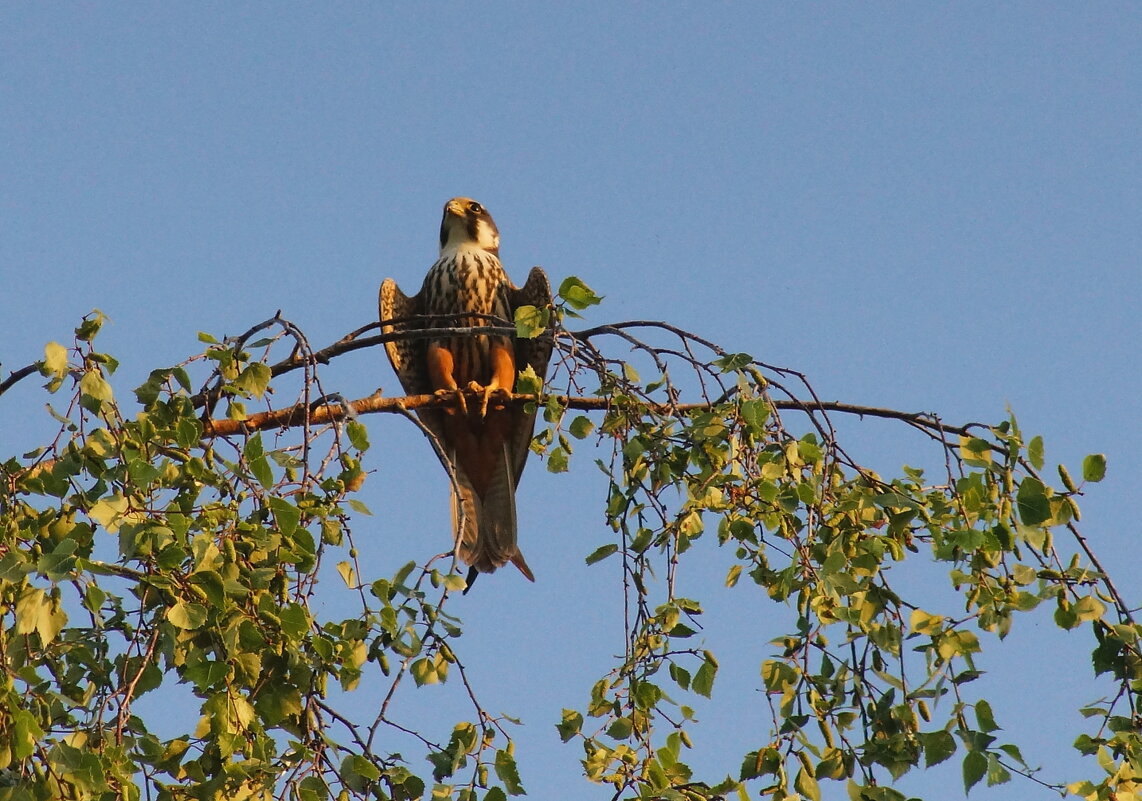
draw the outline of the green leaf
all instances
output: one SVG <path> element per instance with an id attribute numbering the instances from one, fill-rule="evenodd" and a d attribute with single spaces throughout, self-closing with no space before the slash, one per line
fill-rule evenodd
<path id="1" fill-rule="evenodd" d="M 717 669 L 716 664 L 706 660 L 695 674 L 692 680 L 691 686 L 694 691 L 700 695 L 709 698 L 711 694 Z"/>
<path id="2" fill-rule="evenodd" d="M 370 785 L 380 779 L 381 775 L 380 769 L 364 756 L 353 754 L 349 754 L 343 760 L 340 767 L 340 775 L 344 780 L 348 788 L 358 793 L 364 793 Z"/>
<path id="3" fill-rule="evenodd" d="M 190 448 L 198 444 L 202 437 L 203 431 L 202 424 L 196 418 L 190 417 L 184 417 L 179 419 L 175 425 L 177 442 L 182 448 Z"/>
<path id="4" fill-rule="evenodd" d="M 1082 469 L 1084 481 L 1099 482 L 1105 477 L 1107 460 L 1105 454 L 1091 454 L 1084 457 Z"/>
<path id="5" fill-rule="evenodd" d="M 1032 476 L 1027 476 L 1020 483 L 1016 495 L 1016 500 L 1020 517 L 1024 525 L 1032 526 L 1042 523 L 1051 517 L 1050 505 L 1043 482 Z"/>
<path id="6" fill-rule="evenodd" d="M 280 611 L 279 615 L 282 631 L 289 639 L 295 642 L 301 641 L 305 635 L 309 631 L 310 619 L 305 607 L 297 603 L 287 603 Z"/>
<path id="7" fill-rule="evenodd" d="M 614 543 L 609 543 L 598 548 L 585 558 L 585 564 L 590 565 L 599 562 L 618 551 L 618 545 Z"/>
<path id="8" fill-rule="evenodd" d="M 543 381 L 541 377 L 536 374 L 534 368 L 529 364 L 524 370 L 520 371 L 517 377 L 515 391 L 519 394 L 538 395 L 542 392 Z"/>
<path id="9" fill-rule="evenodd" d="M 620 741 L 625 740 L 630 737 L 633 730 L 632 720 L 626 717 L 618 717 L 607 729 L 607 735 L 613 739 Z"/>
<path id="10" fill-rule="evenodd" d="M 189 374 L 184 367 L 173 367 L 170 372 L 182 389 L 189 393 L 191 389 L 191 384 Z"/>
<path id="11" fill-rule="evenodd" d="M 95 309 L 83 319 L 82 323 L 75 330 L 75 335 L 78 340 L 90 342 L 94 338 L 107 318 L 101 311 Z"/>
<path id="12" fill-rule="evenodd" d="M 991 732 L 1000 728 L 995 722 L 990 705 L 986 700 L 982 699 L 975 703 L 975 712 L 980 730 L 984 732 Z"/>
<path id="13" fill-rule="evenodd" d="M 353 447 L 360 451 L 366 451 L 369 447 L 368 432 L 366 426 L 358 421 L 354 420 L 350 420 L 346 425 L 346 432 Z"/>
<path id="14" fill-rule="evenodd" d="M 53 341 L 46 344 L 44 349 L 45 357 L 40 369 L 41 373 L 47 376 L 54 376 L 61 379 L 67 375 L 69 369 L 68 358 L 68 350 L 62 345 Z"/>
<path id="15" fill-rule="evenodd" d="M 988 466 L 992 460 L 992 453 L 990 445 L 986 440 L 977 437 L 961 436 L 960 440 L 961 456 L 967 464 L 977 466 Z"/>
<path id="16" fill-rule="evenodd" d="M 925 761 L 925 767 L 931 767 L 941 763 L 955 754 L 957 748 L 955 739 L 950 732 L 942 730 L 932 732 L 919 735 L 923 744 Z"/>
<path id="17" fill-rule="evenodd" d="M 562 720 L 556 727 L 562 741 L 566 742 L 580 732 L 584 721 L 582 714 L 577 711 L 564 708 L 562 711 Z"/>
<path id="18" fill-rule="evenodd" d="M 19 759 L 26 759 L 34 753 L 37 743 L 43 738 L 45 734 L 32 713 L 26 710 L 16 708 L 11 711 L 12 735 L 11 745 L 12 755 Z"/>
<path id="19" fill-rule="evenodd" d="M 563 447 L 555 447 L 549 453 L 547 459 L 547 468 L 549 472 L 556 473 L 567 472 L 569 464 L 569 454 Z"/>
<path id="20" fill-rule="evenodd" d="M 970 751 L 965 757 L 962 764 L 963 781 L 966 794 L 987 774 L 988 765 L 988 761 L 987 757 L 984 753 L 976 751 Z"/>
<path id="21" fill-rule="evenodd" d="M 113 398 L 111 387 L 104 378 L 100 369 L 94 368 L 86 370 L 80 381 L 80 389 L 83 394 L 100 402 L 110 402 Z"/>
<path id="22" fill-rule="evenodd" d="M 47 600 L 41 589 L 37 587 L 27 587 L 16 602 L 16 634 L 30 634 L 35 631 L 39 623 L 41 609 L 47 607 Z"/>
<path id="23" fill-rule="evenodd" d="M 1035 436 L 1028 445 L 1027 450 L 1028 459 L 1036 470 L 1042 470 L 1044 463 L 1044 445 L 1042 436 Z"/>
<path id="24" fill-rule="evenodd" d="M 725 587 L 735 587 L 742 571 L 742 564 L 734 564 L 729 569 L 725 581 Z"/>
<path id="25" fill-rule="evenodd" d="M 815 778 L 811 775 L 809 771 L 803 768 L 798 771 L 794 783 L 795 790 L 810 801 L 820 801 L 821 796 L 819 786 Z"/>
<path id="26" fill-rule="evenodd" d="M 753 362 L 752 356 L 745 353 L 732 353 L 718 358 L 713 362 L 713 366 L 717 367 L 721 372 L 726 373 L 731 372 L 745 368 Z"/>
<path id="27" fill-rule="evenodd" d="M 1053 616 L 1056 625 L 1063 629 L 1068 630 L 1076 628 L 1080 622 L 1074 610 L 1073 606 L 1066 601 L 1065 598 L 1060 597 L 1058 604 Z"/>
<path id="28" fill-rule="evenodd" d="M 423 657 L 413 662 L 410 668 L 410 672 L 418 686 L 440 683 L 445 677 L 448 663 L 438 662 L 427 657 Z"/>
<path id="29" fill-rule="evenodd" d="M 276 497 L 270 497 L 267 501 L 279 530 L 286 536 L 292 535 L 297 529 L 300 519 L 300 512 L 298 508 L 284 499 Z"/>
<path id="30" fill-rule="evenodd" d="M 336 569 L 349 589 L 355 589 L 357 585 L 354 568 L 348 561 L 337 562 Z"/>
<path id="31" fill-rule="evenodd" d="M 53 582 L 61 581 L 67 577 L 75 570 L 77 563 L 77 558 L 74 553 L 78 544 L 75 539 L 64 539 L 52 552 L 43 554 L 37 563 L 37 570 L 43 575 Z"/>
<path id="32" fill-rule="evenodd" d="M 550 308 L 538 308 L 532 305 L 525 305 L 517 308 L 514 315 L 514 320 L 517 338 L 531 339 L 541 334 L 546 328 L 550 321 Z"/>
<path id="33" fill-rule="evenodd" d="M 1003 766 L 996 755 L 990 753 L 988 757 L 987 781 L 988 787 L 1006 783 L 1011 780 L 1011 774 Z"/>
<path id="34" fill-rule="evenodd" d="M 468 586 L 465 577 L 456 573 L 449 573 L 444 576 L 443 582 L 446 589 L 456 592 L 465 590 Z"/>
<path id="35" fill-rule="evenodd" d="M 123 522 L 128 508 L 128 501 L 125 497 L 114 495 L 107 498 L 102 499 L 93 504 L 88 513 L 90 517 L 96 521 L 110 533 L 115 534 Z"/>
<path id="36" fill-rule="evenodd" d="M 494 767 L 496 775 L 503 783 L 508 794 L 514 796 L 526 794 L 520 780 L 517 766 L 513 756 L 506 750 L 501 749 L 496 752 Z"/>
<path id="37" fill-rule="evenodd" d="M 594 423 L 587 416 L 579 415 L 571 423 L 569 427 L 570 434 L 577 439 L 583 439 L 589 435 L 594 428 Z"/>
<path id="38" fill-rule="evenodd" d="M 1088 621 L 1101 619 L 1106 612 L 1106 608 L 1104 604 L 1094 596 L 1086 596 L 1074 603 L 1072 610 L 1078 621 Z"/>
<path id="39" fill-rule="evenodd" d="M 372 510 L 363 503 L 355 498 L 349 498 L 349 507 L 355 512 L 359 512 L 362 514 L 372 514 Z"/>
<path id="40" fill-rule="evenodd" d="M 557 294 L 565 300 L 569 306 L 577 310 L 583 310 L 600 302 L 602 298 L 599 296 L 577 277 L 571 275 L 561 283 Z"/>
<path id="41" fill-rule="evenodd" d="M 186 630 L 194 630 L 199 628 L 205 623 L 207 616 L 207 611 L 205 606 L 195 603 L 187 603 L 180 600 L 167 610 L 166 615 L 169 622 L 178 628 Z"/>
<path id="42" fill-rule="evenodd" d="M 16 603 L 16 629 L 19 634 L 38 633 L 44 646 L 52 642 L 67 623 L 67 615 L 39 588 L 25 587 Z"/>
<path id="43" fill-rule="evenodd" d="M 221 607 L 225 602 L 226 594 L 225 585 L 219 573 L 209 569 L 201 569 L 192 574 L 187 581 L 191 584 L 200 587 L 210 603 L 217 607 Z"/>
<path id="44" fill-rule="evenodd" d="M 264 488 L 268 489 L 272 487 L 274 482 L 272 472 L 268 462 L 264 455 L 264 447 L 260 433 L 255 433 L 244 446 L 243 453 L 251 472 L 255 478 Z"/>
<path id="45" fill-rule="evenodd" d="M 765 426 L 770 414 L 770 406 L 765 400 L 756 399 L 744 401 L 741 405 L 741 416 L 751 432 L 755 435 L 764 434 Z"/>
<path id="46" fill-rule="evenodd" d="M 918 608 L 912 611 L 910 617 L 910 626 L 911 631 L 922 634 L 928 634 L 935 635 L 940 633 L 943 629 L 944 617 L 940 615 L 934 615 Z"/>
<path id="47" fill-rule="evenodd" d="M 271 368 L 266 364 L 259 362 L 255 362 L 248 365 L 240 374 L 234 382 L 239 389 L 257 398 L 261 398 L 269 384 L 272 375 Z"/>

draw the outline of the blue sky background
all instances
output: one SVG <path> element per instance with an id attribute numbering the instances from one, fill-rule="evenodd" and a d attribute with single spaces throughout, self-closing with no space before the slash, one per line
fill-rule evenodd
<path id="1" fill-rule="evenodd" d="M 435 257 L 440 205 L 454 194 L 478 198 L 496 215 L 511 275 L 541 263 L 555 280 L 576 273 L 607 298 L 589 320 L 665 319 L 727 346 L 806 373 L 822 398 L 940 413 L 947 421 L 999 421 L 1010 403 L 1026 432 L 1045 435 L 1048 461 L 1077 466 L 1086 452 L 1107 452 L 1110 473 L 1084 500 L 1084 529 L 1134 602 L 1138 601 L 1139 367 L 1142 231 L 1142 8 L 1132 4 L 978 4 L 238 4 L 4 4 L 0 10 L 0 361 L 4 374 L 40 357 L 46 341 L 66 341 L 81 316 L 97 306 L 112 318 L 99 343 L 123 362 L 114 387 L 124 401 L 152 368 L 172 364 L 199 349 L 195 333 L 236 334 L 280 309 L 320 346 L 375 318 L 375 287 L 388 275 L 413 291 Z M 518 752 L 524 784 L 534 798 L 610 798 L 579 778 L 578 747 L 560 745 L 553 726 L 562 707 L 583 707 L 591 685 L 622 647 L 617 563 L 585 568 L 582 558 L 605 540 L 602 479 L 584 454 L 562 478 L 531 465 L 519 495 L 522 546 L 539 581 L 531 586 L 510 570 L 486 578 L 454 608 L 467 622 L 459 650 L 488 706 L 523 718 Z M 1068 746 L 1082 725 L 1074 708 L 1109 691 L 1089 677 L 1089 633 L 1057 634 L 1045 609 L 981 660 L 999 723 L 1049 781 L 1096 775 Z M 765 744 L 767 711 L 756 671 L 785 613 L 721 581 L 731 557 L 705 542 L 682 584 L 709 603 L 707 640 L 723 661 L 713 701 L 701 705 L 694 761 L 703 779 L 736 772 L 743 753 Z M 378 514 L 356 522 L 357 542 L 378 576 L 447 548 L 448 516 L 445 476 L 408 422 L 388 416 L 368 420 L 373 444 L 364 499 Z M 885 473 L 934 458 L 921 440 L 880 422 L 843 424 L 849 452 Z M 0 446 L 6 455 L 33 447 L 48 427 L 36 381 L 0 397 Z M 323 372 L 324 387 L 355 397 L 399 387 L 379 349 L 341 358 Z M 439 715 L 439 738 L 466 709 L 452 687 L 410 693 L 407 713 Z M 900 788 L 933 799 L 962 798 L 958 761 L 949 768 L 910 776 Z M 893 570 L 906 586 L 941 583 L 920 557 Z M 1054 797 L 1026 782 L 971 796 L 976 799 Z"/>

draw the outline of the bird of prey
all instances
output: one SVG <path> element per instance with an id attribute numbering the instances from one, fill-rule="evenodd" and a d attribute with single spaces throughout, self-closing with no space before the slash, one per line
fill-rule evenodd
<path id="1" fill-rule="evenodd" d="M 479 572 L 490 573 L 510 561 L 531 581 L 535 579 L 518 547 L 515 495 L 533 436 L 535 413 L 526 413 L 521 405 L 504 402 L 515 386 L 517 373 L 531 366 L 542 381 L 552 350 L 550 340 L 478 333 L 465 333 L 433 338 L 396 339 L 385 343 L 386 352 L 406 394 L 455 395 L 449 406 L 418 409 L 419 418 L 438 441 L 456 479 L 452 494 L 453 531 L 458 558 L 469 566 L 469 587 Z M 459 197 L 446 202 L 440 230 L 440 255 L 415 296 L 406 296 L 390 278 L 381 285 L 379 300 L 383 334 L 429 328 L 496 325 L 487 315 L 500 318 L 499 325 L 511 325 L 517 307 L 530 305 L 542 308 L 552 305 L 551 287 L 543 270 L 535 266 L 523 287 L 512 285 L 499 260 L 499 231 L 487 210 L 475 200 Z"/>

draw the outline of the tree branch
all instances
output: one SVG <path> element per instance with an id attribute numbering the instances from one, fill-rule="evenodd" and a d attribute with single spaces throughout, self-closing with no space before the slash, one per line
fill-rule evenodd
<path id="1" fill-rule="evenodd" d="M 400 397 L 383 397 L 377 393 L 362 399 L 315 405 L 307 410 L 304 404 L 251 415 L 244 420 L 213 419 L 205 421 L 205 435 L 224 436 L 240 433 L 301 426 L 307 418 L 311 425 L 333 423 L 358 415 L 376 413 L 400 413 L 422 408 L 444 408 L 456 405 L 455 395 L 420 395 Z M 817 411 L 834 412 L 858 416 L 900 420 L 927 430 L 965 436 L 974 428 L 987 428 L 983 423 L 970 423 L 959 426 L 945 425 L 928 413 L 899 411 L 891 409 L 838 402 L 778 400 L 772 402 L 774 409 L 800 411 L 810 414 Z M 509 402 L 516 404 L 535 402 L 542 404 L 553 398 L 563 408 L 587 411 L 604 411 L 613 404 L 608 398 L 514 394 Z M 707 410 L 712 407 L 709 403 L 651 404 L 647 408 L 650 413 L 663 414 Z M 479 395 L 470 392 L 473 401 L 478 401 Z"/>
<path id="2" fill-rule="evenodd" d="M 3 394 L 22 379 L 38 371 L 44 362 L 38 361 L 12 372 L 7 378 L 0 382 L 0 395 Z"/>

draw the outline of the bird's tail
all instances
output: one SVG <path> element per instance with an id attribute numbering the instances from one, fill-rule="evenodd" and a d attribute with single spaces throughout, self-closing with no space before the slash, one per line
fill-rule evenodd
<path id="1" fill-rule="evenodd" d="M 517 531 L 514 473 L 506 442 L 503 446 L 503 459 L 498 458 L 489 483 L 482 497 L 477 493 L 461 466 L 454 462 L 459 493 L 454 489 L 452 498 L 453 526 L 458 557 L 479 572 L 491 572 L 511 561 L 529 581 L 535 581 L 534 577 L 517 545 Z"/>

